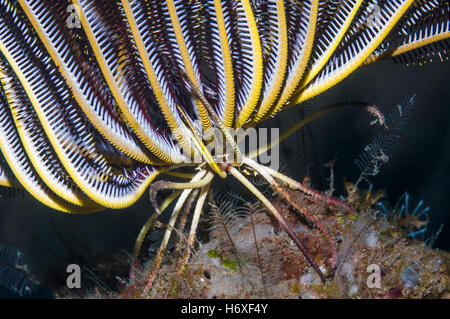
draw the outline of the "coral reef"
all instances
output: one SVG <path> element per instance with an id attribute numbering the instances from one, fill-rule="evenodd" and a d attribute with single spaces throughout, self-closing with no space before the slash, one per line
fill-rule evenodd
<path id="1" fill-rule="evenodd" d="M 328 228 L 338 245 L 337 266 L 333 277 L 324 284 L 288 235 L 271 219 L 262 205 L 258 203 L 251 204 L 232 195 L 210 200 L 208 210 L 200 224 L 203 232 L 197 248 L 180 274 L 180 268 L 187 246 L 186 235 L 178 231 L 178 240 L 167 253 L 151 290 L 148 295 L 142 295 L 153 261 L 151 257 L 137 272 L 133 282 L 122 281 L 122 289 L 106 294 L 97 288 L 91 297 L 124 298 L 326 298 L 448 298 L 450 291 L 450 256 L 448 252 L 432 249 L 429 243 L 408 237 L 408 228 L 404 228 L 404 219 L 399 219 L 380 209 L 378 203 L 383 193 L 356 189 L 354 185 L 347 184 L 351 191 L 347 199 L 356 209 L 350 214 L 341 209 L 330 207 L 319 200 L 313 200 L 299 192 L 291 191 L 293 197 L 311 212 Z M 322 234 L 279 198 L 273 198 L 272 202 L 293 228 L 324 273 L 330 267 L 331 250 Z"/>

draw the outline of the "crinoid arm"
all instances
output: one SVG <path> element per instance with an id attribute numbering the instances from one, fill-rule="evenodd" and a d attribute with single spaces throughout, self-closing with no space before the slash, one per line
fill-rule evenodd
<path id="1" fill-rule="evenodd" d="M 381 45 L 363 64 L 370 64 L 383 59 L 389 58 L 393 58 L 396 62 L 410 65 L 413 64 L 422 64 L 436 60 L 443 61 L 448 59 L 450 47 L 450 25 L 449 21 L 450 13 L 450 3 L 447 1 L 425 1 L 422 5 L 419 3 L 412 8 L 410 13 L 403 18 L 402 21 L 384 41 Z"/>
<path id="2" fill-rule="evenodd" d="M 449 1 L 430 0 L 362 1 L 358 0 L 335 3 L 315 0 L 301 1 L 204 1 L 134 1 L 78 0 L 71 2 L 72 14 L 64 2 L 25 0 L 1 0 L 0 4 L 1 82 L 5 94 L 2 103 L 12 110 L 8 124 L 14 124 L 20 147 L 17 154 L 25 154 L 34 173 L 56 196 L 71 205 L 58 204 L 39 191 L 23 178 L 18 179 L 36 198 L 62 211 L 71 210 L 73 205 L 89 210 L 94 207 L 122 208 L 132 205 L 143 193 L 152 180 L 155 166 L 167 166 L 189 162 L 192 156 L 205 158 L 208 165 L 221 177 L 226 177 L 206 148 L 201 131 L 218 128 L 233 147 L 227 129 L 254 126 L 289 106 L 297 104 L 321 93 L 338 83 L 365 63 L 372 63 L 386 57 L 393 57 L 399 60 L 420 63 L 436 58 L 445 60 L 448 53 L 449 23 Z M 12 165 L 16 178 L 26 168 Z M 75 18 L 78 27 L 72 27 L 68 18 Z M 234 148 L 236 157 L 240 157 L 239 150 Z M 39 145 L 46 148 L 39 154 Z"/>
<path id="3" fill-rule="evenodd" d="M 370 64 L 388 58 L 393 58 L 398 62 L 410 64 L 429 62 L 448 59 L 449 41 L 450 36 L 449 7 L 448 1 L 430 0 L 426 1 L 389 1 L 382 3 L 375 1 L 369 1 L 368 5 L 360 9 L 349 27 L 348 31 L 323 67 L 309 83 L 305 82 L 304 88 L 299 91 L 285 107 L 293 106 L 305 101 L 321 93 L 335 85 L 354 71 L 360 66 Z M 319 47 L 322 42 L 318 42 Z"/>

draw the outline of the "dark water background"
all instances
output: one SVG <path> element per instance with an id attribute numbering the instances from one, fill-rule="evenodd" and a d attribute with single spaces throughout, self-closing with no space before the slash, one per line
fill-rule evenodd
<path id="1" fill-rule="evenodd" d="M 450 249 L 450 154 L 450 63 L 438 63 L 409 68 L 386 61 L 360 70 L 332 89 L 308 103 L 308 107 L 317 108 L 345 101 L 360 101 L 377 105 L 384 113 L 388 113 L 404 98 L 416 94 L 415 112 L 397 150 L 387 164 L 383 166 L 379 175 L 371 179 L 375 188 L 385 189 L 387 195 L 386 199 L 394 203 L 406 191 L 410 193 L 412 207 L 421 199 L 431 208 L 429 230 L 437 230 L 442 223 L 444 228 L 434 246 L 446 250 Z M 51 268 L 55 277 L 65 277 L 64 269 L 56 266 L 66 263 L 81 263 L 102 252 L 132 251 L 134 241 L 141 227 L 152 210 L 146 194 L 137 204 L 130 208 L 118 211 L 109 210 L 91 215 L 68 215 L 52 211 L 30 197 L 0 199 L 0 243 L 21 248 L 28 252 L 36 266 L 43 272 Z M 331 159 L 338 158 L 335 167 L 337 195 L 343 194 L 342 183 L 344 175 L 349 181 L 355 181 L 360 173 L 353 161 L 373 139 L 380 128 L 368 124 L 373 119 L 362 111 L 349 109 L 333 113 L 317 120 L 309 126 L 306 138 L 314 141 L 313 146 L 302 147 L 303 136 L 299 133 L 283 143 L 280 156 L 284 170 L 300 181 L 308 170 L 313 176 L 313 182 L 317 189 L 326 189 L 328 170 L 320 167 Z M 279 126 L 282 132 L 301 117 L 301 108 L 286 111 L 262 126 Z"/>

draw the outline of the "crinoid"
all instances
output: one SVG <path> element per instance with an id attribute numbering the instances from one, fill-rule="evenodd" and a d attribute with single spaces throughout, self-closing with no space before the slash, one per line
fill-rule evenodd
<path id="1" fill-rule="evenodd" d="M 435 0 L 351 0 L 345 1 L 297 0 L 94 0 L 53 1 L 47 0 L 0 0 L 0 149 L 12 174 L 2 175 L 2 184 L 8 186 L 18 185 L 8 177 L 14 175 L 20 185 L 41 202 L 59 211 L 85 214 L 108 208 L 118 209 L 133 205 L 151 183 L 150 196 L 156 212 L 143 229 L 137 243 L 135 254 L 139 252 L 140 242 L 161 211 L 178 198 L 155 262 L 159 264 L 179 213 L 193 205 L 194 209 L 188 241 L 193 246 L 198 221 L 214 177 L 232 175 L 257 197 L 294 241 L 323 280 L 325 276 L 306 250 L 297 236 L 270 201 L 246 178 L 245 173 L 258 174 L 283 198 L 321 231 L 335 252 L 334 241 L 323 224 L 294 200 L 290 188 L 347 210 L 351 209 L 345 202 L 318 192 L 256 161 L 257 157 L 312 120 L 345 105 L 335 105 L 312 114 L 284 133 L 279 139 L 250 152 L 242 151 L 239 146 L 249 129 L 286 108 L 310 99 L 338 83 L 362 65 L 393 57 L 402 62 L 421 62 L 432 59 L 447 59 L 450 32 L 449 1 Z M 160 173 L 186 178 L 187 182 L 153 181 Z M 175 190 L 161 205 L 156 204 L 156 193 L 163 188 Z M 375 114 L 381 124 L 383 119 L 376 107 L 352 103 Z M 151 273 L 147 289 L 151 286 L 155 273 Z M 333 272 L 335 262 L 333 256 L 329 273 Z M 194 175 L 185 169 L 197 169 Z"/>

